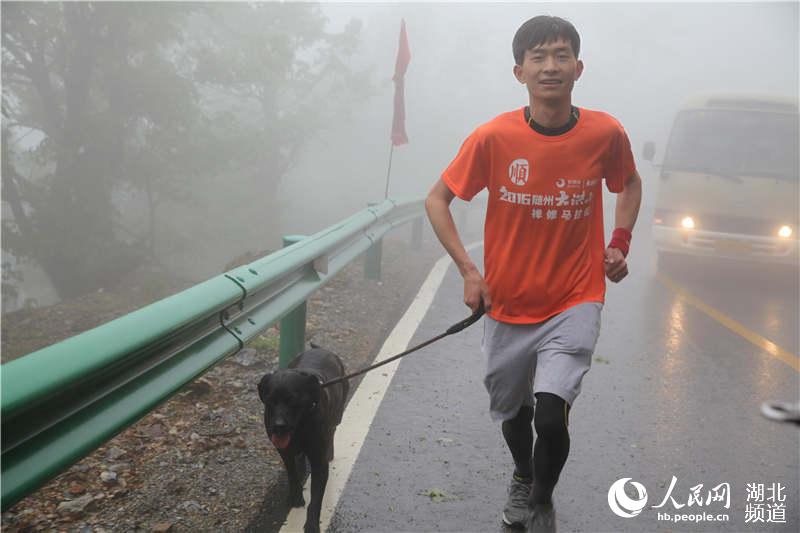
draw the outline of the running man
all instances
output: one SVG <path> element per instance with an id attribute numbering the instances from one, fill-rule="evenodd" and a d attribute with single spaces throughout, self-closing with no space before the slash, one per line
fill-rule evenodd
<path id="1" fill-rule="evenodd" d="M 464 302 L 474 312 L 482 301 L 486 311 L 482 348 L 487 362 L 484 383 L 489 394 L 491 419 L 502 422 L 502 431 L 515 465 L 502 518 L 504 524 L 537 532 L 556 531 L 552 494 L 569 452 L 568 414 L 580 391 L 598 338 L 605 293 L 605 277 L 616 283 L 629 274 L 626 259 L 641 200 L 641 180 L 637 172 L 627 135 L 621 124 L 608 113 L 572 106 L 572 88 L 583 72 L 579 35 L 572 24 L 558 17 L 538 16 L 524 23 L 513 38 L 514 76 L 527 87 L 530 105 L 499 115 L 472 132 L 428 195 L 425 207 L 433 228 L 464 279 Z M 468 202 L 485 187 L 489 191 L 484 231 L 484 278 L 466 253 L 448 208 L 455 195 Z M 602 183 L 616 195 L 615 228 L 607 248 L 604 242 Z M 533 422 L 537 436 L 534 446 Z"/>

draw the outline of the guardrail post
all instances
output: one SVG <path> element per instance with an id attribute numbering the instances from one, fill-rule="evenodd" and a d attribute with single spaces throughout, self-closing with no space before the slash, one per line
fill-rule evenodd
<path id="1" fill-rule="evenodd" d="M 280 368 L 286 368 L 288 364 L 298 353 L 302 352 L 305 346 L 306 313 L 307 309 L 306 302 L 303 302 L 282 318 L 280 323 L 279 352 L 279 364 Z M 305 236 L 299 235 L 288 235 L 283 237 L 283 248 L 287 247 L 305 238 Z"/>
<path id="2" fill-rule="evenodd" d="M 364 269 L 365 279 L 376 280 L 381 280 L 382 244 L 382 238 L 372 244 L 367 250 L 364 255 Z M 377 203 L 367 203 L 371 207 L 377 205 Z"/>
<path id="3" fill-rule="evenodd" d="M 421 217 L 413 219 L 412 226 L 411 245 L 412 249 L 419 250 L 422 244 L 423 224 L 423 218 Z"/>
<path id="4" fill-rule="evenodd" d="M 365 252 L 364 271 L 366 279 L 375 280 L 381 280 L 382 239 L 376 242 Z"/>

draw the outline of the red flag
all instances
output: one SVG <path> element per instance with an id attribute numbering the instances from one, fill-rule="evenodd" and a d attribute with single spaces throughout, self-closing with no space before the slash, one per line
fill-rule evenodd
<path id="1" fill-rule="evenodd" d="M 406 72 L 411 57 L 404 18 L 401 22 L 398 53 L 396 60 L 396 66 L 393 80 L 395 84 L 394 109 L 391 138 L 393 146 L 397 146 L 408 143 L 408 139 L 405 130 L 404 80 L 404 76 Z"/>

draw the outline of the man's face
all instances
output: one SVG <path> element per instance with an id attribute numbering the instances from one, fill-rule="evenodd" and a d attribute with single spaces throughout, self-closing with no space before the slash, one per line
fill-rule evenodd
<path id="1" fill-rule="evenodd" d="M 542 44 L 525 51 L 522 65 L 514 65 L 514 73 L 517 79 L 528 87 L 529 94 L 533 96 L 534 100 L 543 101 L 559 101 L 568 100 L 575 82 L 580 76 L 583 70 L 583 65 L 582 61 L 577 60 L 568 41 L 564 39 Z"/>

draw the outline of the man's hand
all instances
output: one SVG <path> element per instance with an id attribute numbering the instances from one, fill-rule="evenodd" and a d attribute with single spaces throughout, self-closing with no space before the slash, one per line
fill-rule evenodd
<path id="1" fill-rule="evenodd" d="M 625 258 L 620 250 L 616 248 L 609 247 L 604 250 L 605 257 L 604 262 L 606 276 L 613 282 L 617 283 L 629 274 Z"/>
<path id="2" fill-rule="evenodd" d="M 488 313 L 491 309 L 491 300 L 488 287 L 485 281 L 478 270 L 476 269 L 468 271 L 464 276 L 464 302 L 474 314 L 477 310 L 482 299 L 484 306 L 484 310 Z"/>

